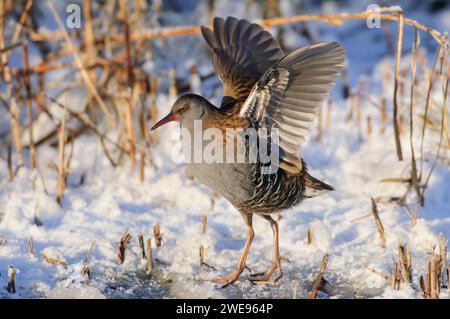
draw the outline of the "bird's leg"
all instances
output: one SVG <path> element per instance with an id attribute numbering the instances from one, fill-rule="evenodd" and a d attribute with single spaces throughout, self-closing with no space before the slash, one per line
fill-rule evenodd
<path id="1" fill-rule="evenodd" d="M 252 241 L 254 237 L 254 232 L 252 224 L 252 214 L 245 214 L 241 213 L 247 225 L 247 236 L 245 244 L 240 258 L 235 271 L 226 276 L 209 281 L 213 283 L 224 284 L 224 288 L 225 287 L 236 282 L 239 277 L 243 271 L 246 267 L 246 263 L 247 257 Z"/>
<path id="2" fill-rule="evenodd" d="M 274 283 L 278 281 L 283 275 L 281 264 L 281 258 L 279 254 L 279 235 L 278 224 L 271 216 L 267 215 L 262 215 L 263 218 L 269 221 L 273 232 L 274 244 L 274 260 L 273 264 L 266 272 L 254 274 L 250 275 L 253 277 L 258 277 L 250 279 L 254 284 L 263 284 L 268 283 L 272 275 L 277 268 L 279 271 L 279 276 L 274 279 Z"/>

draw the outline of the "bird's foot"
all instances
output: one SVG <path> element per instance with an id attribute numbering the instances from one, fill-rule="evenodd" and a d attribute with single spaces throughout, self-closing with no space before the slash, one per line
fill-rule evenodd
<path id="1" fill-rule="evenodd" d="M 235 283 L 238 279 L 241 274 L 245 268 L 245 267 L 240 268 L 242 269 L 238 269 L 229 274 L 229 275 L 211 280 L 209 281 L 212 283 L 220 284 L 224 285 L 221 287 L 224 288 L 231 284 Z"/>
<path id="2" fill-rule="evenodd" d="M 249 275 L 254 278 L 249 279 L 252 283 L 256 285 L 261 284 L 275 284 L 278 280 L 282 278 L 283 274 L 282 268 L 281 265 L 281 259 L 285 260 L 289 262 L 286 258 L 281 257 L 276 260 L 271 267 L 265 272 L 257 273 Z M 272 281 L 270 281 L 271 276 L 272 276 L 276 269 L 280 270 L 279 271 L 279 275 Z"/>

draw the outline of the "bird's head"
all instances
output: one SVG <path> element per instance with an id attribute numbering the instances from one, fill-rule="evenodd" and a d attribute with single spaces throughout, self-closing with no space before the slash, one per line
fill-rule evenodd
<path id="1" fill-rule="evenodd" d="M 194 122 L 194 120 L 201 120 L 206 113 L 209 102 L 201 96 L 194 94 L 185 94 L 177 99 L 173 105 L 170 112 L 153 126 L 150 130 L 153 130 L 169 122 L 176 121 L 183 125 Z"/>

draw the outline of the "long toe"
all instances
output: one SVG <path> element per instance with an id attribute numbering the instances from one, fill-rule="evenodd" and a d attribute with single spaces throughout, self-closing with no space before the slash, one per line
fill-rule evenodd
<path id="1" fill-rule="evenodd" d="M 238 269 L 229 274 L 229 275 L 211 280 L 210 281 L 211 283 L 222 284 L 224 288 L 225 287 L 236 282 L 242 272 L 242 269 Z"/>
<path id="2" fill-rule="evenodd" d="M 283 274 L 283 272 L 281 266 L 280 260 L 277 261 L 279 262 L 274 263 L 271 268 L 267 270 L 268 271 L 261 273 L 253 274 L 250 276 L 255 277 L 249 279 L 252 283 L 257 285 L 262 284 L 275 284 L 278 280 L 282 278 Z M 270 281 L 271 278 L 273 274 L 278 268 L 279 271 L 279 275 L 272 281 Z"/>

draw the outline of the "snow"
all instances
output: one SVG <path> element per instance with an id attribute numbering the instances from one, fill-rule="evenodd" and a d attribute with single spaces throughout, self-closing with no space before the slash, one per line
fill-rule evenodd
<path id="1" fill-rule="evenodd" d="M 408 140 L 406 134 L 402 140 L 406 157 L 404 162 L 397 162 L 392 129 L 389 121 L 384 135 L 380 135 L 379 111 L 368 104 L 362 104 L 361 129 L 345 119 L 349 108 L 348 102 L 340 100 L 337 87 L 334 93 L 330 127 L 323 130 L 321 143 L 315 141 L 315 127 L 302 150 L 302 155 L 309 166 L 312 175 L 334 186 L 336 191 L 309 200 L 283 213 L 280 222 L 280 251 L 290 262 L 283 262 L 284 277 L 275 286 L 254 286 L 248 280 L 249 272 L 245 270 L 239 283 L 224 289 L 205 281 L 233 271 L 245 239 L 245 226 L 235 209 L 224 198 L 217 198 L 207 189 L 186 177 L 184 166 L 171 160 L 176 142 L 172 124 L 158 130 L 158 143 L 151 151 L 156 167 L 145 165 L 145 181 L 140 182 L 138 171 L 133 170 L 127 159 L 121 167 L 113 168 L 104 154 L 97 137 L 85 134 L 75 140 L 68 185 L 60 207 L 55 200 L 57 173 L 50 163 L 57 161 L 57 150 L 47 145 L 40 146 L 37 150 L 39 173 L 25 167 L 20 170 L 12 183 L 6 183 L 7 171 L 6 161 L 0 161 L 0 286 L 6 286 L 8 265 L 12 265 L 16 271 L 16 294 L 10 294 L 1 288 L 0 298 L 202 298 L 293 298 L 304 298 L 308 295 L 324 254 L 330 256 L 325 276 L 328 283 L 319 298 L 422 298 L 417 284 L 419 276 L 425 273 L 430 254 L 438 243 L 439 233 L 450 239 L 450 220 L 448 209 L 450 203 L 449 170 L 445 162 L 438 162 L 425 195 L 425 207 L 420 208 L 416 225 L 412 226 L 411 219 L 403 209 L 393 205 L 379 205 L 380 215 L 386 234 L 386 248 L 381 248 L 375 222 L 371 214 L 371 197 L 401 196 L 406 190 L 402 184 L 380 182 L 383 178 L 398 177 L 399 171 L 408 176 Z M 379 85 L 383 70 L 381 63 L 393 64 L 392 59 L 367 61 L 384 51 L 384 44 L 357 50 L 367 39 L 368 30 L 347 40 L 342 34 L 354 28 L 354 24 L 339 30 L 338 34 L 328 28 L 313 30 L 315 34 L 345 42 L 351 77 L 365 73 L 372 83 Z M 259 272 L 272 266 L 272 236 L 269 226 L 263 219 L 256 217 L 254 223 L 256 236 L 246 264 L 254 271 Z M 380 273 L 390 276 L 393 257 L 397 258 L 398 243 L 406 244 L 412 255 L 414 285 L 403 284 L 397 292 Z M 152 236 L 153 224 L 160 223 L 163 242 L 160 248 L 153 247 L 155 270 L 151 277 L 145 272 L 146 262 L 141 257 L 137 236 L 141 232 L 145 239 Z M 123 265 L 117 265 L 117 244 L 127 229 L 132 236 Z M 434 156 L 437 135 L 430 133 L 426 143 L 424 168 L 428 171 Z M 243 2 L 216 1 L 223 16 L 242 10 Z M 167 113 L 174 99 L 162 93 L 156 97 L 160 115 Z M 197 52 L 193 52 L 177 73 L 188 73 Z M 205 248 L 205 262 L 217 270 L 199 266 L 199 245 Z M 288 45 L 305 44 L 296 33 L 288 32 Z M 68 266 L 47 264 L 41 254 L 66 262 Z M 255 6 L 246 11 L 246 18 L 260 18 L 260 8 Z M 202 214 L 208 217 L 206 234 L 200 234 L 200 222 Z M 370 115 L 373 121 L 372 135 L 367 137 L 365 119 Z M 191 80 L 198 91 L 209 89 L 194 76 Z M 91 268 L 91 278 L 80 275 L 84 264 Z M 29 254 L 27 242 L 32 237 L 36 255 Z M 148 70 L 162 72 L 156 61 L 147 65 Z M 209 60 L 203 59 L 197 70 L 208 70 Z M 308 245 L 306 238 L 309 229 L 312 235 L 312 243 Z M 51 110 L 57 118 L 61 113 L 57 106 Z M 450 298 L 449 293 L 444 289 L 439 297 Z M 288 1 L 282 1 L 284 10 L 291 8 Z M 92 244 L 93 249 L 88 261 L 84 260 Z M 418 209 L 413 203 L 413 198 L 408 198 L 412 207 Z M 403 63 L 410 63 L 406 55 Z M 438 91 L 433 96 L 439 101 Z M 336 10 L 331 4 L 327 10 Z M 78 99 L 71 99 L 76 106 Z M 79 183 L 84 174 L 84 183 Z M 370 59 L 363 56 L 370 53 Z M 173 65 L 173 59 L 166 64 Z"/>

